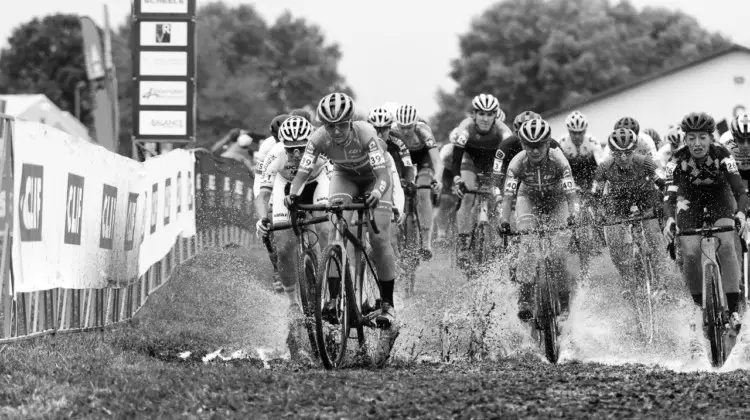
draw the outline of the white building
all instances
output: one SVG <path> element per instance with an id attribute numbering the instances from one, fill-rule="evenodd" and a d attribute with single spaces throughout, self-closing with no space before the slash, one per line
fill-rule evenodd
<path id="1" fill-rule="evenodd" d="M 90 142 L 95 142 L 90 136 L 88 130 L 85 125 L 69 113 L 58 108 L 46 95 L 40 94 L 10 94 L 8 95 L 0 95 L 0 109 L 3 109 L 2 103 L 4 102 L 4 113 L 23 120 L 39 122 L 46 124 Z"/>
<path id="2" fill-rule="evenodd" d="M 750 109 L 750 49 L 736 44 L 726 49 L 698 60 L 690 62 L 606 91 L 579 103 L 545 113 L 544 117 L 552 126 L 553 136 L 560 137 L 566 133 L 565 117 L 574 110 L 578 110 L 587 116 L 589 123 L 588 132 L 604 144 L 615 123 L 620 117 L 631 116 L 638 121 L 642 130 L 653 127 L 663 137 L 672 126 L 676 126 L 685 114 L 694 111 L 704 111 L 710 113 L 718 123 L 726 119 L 727 125 L 735 113 Z"/>

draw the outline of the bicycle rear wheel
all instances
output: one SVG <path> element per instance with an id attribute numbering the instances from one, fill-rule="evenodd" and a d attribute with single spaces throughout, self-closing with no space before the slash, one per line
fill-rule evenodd
<path id="1" fill-rule="evenodd" d="M 348 264 L 344 265 L 342 248 L 335 244 L 327 246 L 321 255 L 321 260 L 315 294 L 315 327 L 318 350 L 321 361 L 326 369 L 331 369 L 340 367 L 345 357 L 350 328 L 352 310 L 350 306 L 351 299 L 346 284 L 351 284 L 351 275 Z M 333 310 L 323 314 L 326 304 L 329 300 L 333 302 Z M 331 295 L 337 295 L 333 300 Z"/>
<path id="2" fill-rule="evenodd" d="M 725 348 L 723 340 L 725 320 L 725 315 L 721 303 L 721 299 L 719 285 L 717 284 L 720 279 L 718 275 L 716 264 L 709 264 L 706 266 L 705 279 L 705 291 L 708 295 L 705 298 L 706 305 L 704 311 L 704 321 L 711 348 L 711 360 L 714 367 L 721 367 L 726 359 Z"/>
<path id="3" fill-rule="evenodd" d="M 559 301 L 556 282 L 548 268 L 549 264 L 546 257 L 540 260 L 537 276 L 536 299 L 537 323 L 540 330 L 547 359 L 552 363 L 557 363 L 559 356 L 559 342 L 558 338 L 559 330 L 557 319 L 559 308 Z"/>
<path id="4" fill-rule="evenodd" d="M 298 285 L 303 314 L 305 318 L 304 322 L 308 335 L 312 351 L 315 357 L 319 357 L 315 331 L 315 294 L 316 290 L 318 265 L 314 253 L 311 249 L 307 249 L 299 260 L 298 275 Z"/>

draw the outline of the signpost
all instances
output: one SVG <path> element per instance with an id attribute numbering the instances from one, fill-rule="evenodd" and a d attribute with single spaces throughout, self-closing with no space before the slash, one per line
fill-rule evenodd
<path id="1" fill-rule="evenodd" d="M 162 151 L 171 150 L 175 145 L 195 142 L 196 124 L 196 66 L 197 58 L 195 48 L 196 0 L 134 0 L 132 25 L 133 65 L 133 158 L 139 160 L 141 155 L 146 158 Z"/>

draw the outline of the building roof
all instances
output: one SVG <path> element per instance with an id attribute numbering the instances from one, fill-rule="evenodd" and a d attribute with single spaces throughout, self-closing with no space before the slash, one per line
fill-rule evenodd
<path id="1" fill-rule="evenodd" d="M 734 43 L 733 45 L 692 61 L 660 71 L 621 85 L 589 97 L 576 103 L 548 111 L 543 113 L 544 118 L 551 118 L 563 113 L 568 113 L 580 107 L 615 95 L 622 92 L 653 81 L 704 63 L 734 52 L 742 52 L 750 54 L 750 48 L 745 47 Z"/>
<path id="2" fill-rule="evenodd" d="M 32 107 L 39 102 L 45 100 L 46 96 L 42 94 L 7 94 L 5 95 L 0 95 L 0 100 L 4 100 L 6 104 L 5 113 L 14 116 L 18 116 Z"/>

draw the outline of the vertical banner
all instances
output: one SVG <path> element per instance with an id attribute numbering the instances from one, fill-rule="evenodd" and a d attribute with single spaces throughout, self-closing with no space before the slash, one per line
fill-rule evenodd
<path id="1" fill-rule="evenodd" d="M 143 0 L 134 0 L 132 28 L 133 94 L 133 146 L 134 157 L 139 158 L 139 151 L 145 151 L 146 144 L 154 142 L 164 143 L 186 143 L 195 142 L 196 126 L 196 59 L 195 42 L 196 0 L 163 1 Z"/>
<path id="2" fill-rule="evenodd" d="M 112 127 L 112 137 L 114 140 L 114 148 L 112 151 L 116 153 L 119 149 L 120 131 L 120 120 L 118 94 L 118 82 L 116 72 L 116 68 L 113 61 L 111 33 L 110 23 L 108 9 L 107 5 L 104 5 L 104 60 L 107 77 L 106 89 L 109 96 L 112 107 L 111 111 L 113 124 Z"/>
<path id="3" fill-rule="evenodd" d="M 138 247 L 132 246 L 133 238 L 139 237 L 142 225 L 132 219 L 146 203 L 139 192 L 146 178 L 142 164 L 48 126 L 34 122 L 16 121 L 13 125 L 14 190 L 19 194 L 12 210 L 14 239 L 12 249 L 14 283 L 17 293 L 61 287 L 66 288 L 98 288 L 126 285 L 138 277 Z"/>
<path id="4" fill-rule="evenodd" d="M 84 52 L 90 89 L 94 98 L 93 116 L 94 120 L 95 138 L 99 144 L 111 151 L 117 153 L 117 142 L 114 136 L 114 128 L 117 122 L 113 119 L 113 101 L 107 88 L 108 80 L 105 65 L 102 40 L 98 29 L 93 21 L 87 17 L 80 18 L 83 38 Z"/>

